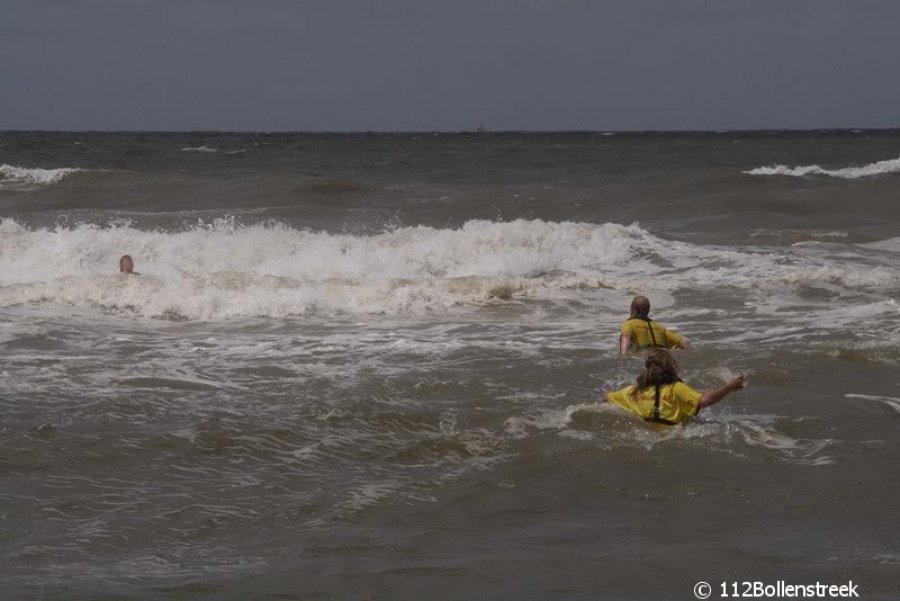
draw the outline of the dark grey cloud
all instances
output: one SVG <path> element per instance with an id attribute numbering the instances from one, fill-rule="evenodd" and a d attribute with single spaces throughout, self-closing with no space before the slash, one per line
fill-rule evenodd
<path id="1" fill-rule="evenodd" d="M 0 53 L 3 59 L 0 129 L 436 130 L 472 129 L 482 122 L 490 129 L 678 129 L 860 127 L 899 127 L 900 83 L 895 76 L 900 47 L 900 3 L 889 0 L 616 0 L 299 1 L 295 0 L 4 0 L 0 30 Z"/>

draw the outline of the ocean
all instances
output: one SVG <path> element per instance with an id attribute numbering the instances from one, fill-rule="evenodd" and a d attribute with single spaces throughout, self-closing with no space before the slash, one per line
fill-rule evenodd
<path id="1" fill-rule="evenodd" d="M 900 411 L 900 130 L 807 132 L 289 134 L 0 132 L 0 597 L 7 599 L 597 599 L 642 600 L 702 598 L 704 581 L 713 599 L 734 598 L 756 586 L 854 584 L 867 600 L 900 599 L 900 476 L 897 437 Z M 682 426 L 660 430 L 599 402 L 604 393 L 631 384 L 643 366 L 641 356 L 618 356 L 617 333 L 635 293 L 650 297 L 652 317 L 690 338 L 696 349 L 675 353 L 685 382 L 704 391 L 744 373 L 749 385 Z M 132 255 L 139 277 L 118 274 L 118 259 Z"/>

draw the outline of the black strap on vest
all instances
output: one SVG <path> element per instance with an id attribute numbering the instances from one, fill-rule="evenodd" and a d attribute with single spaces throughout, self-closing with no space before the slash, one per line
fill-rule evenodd
<path id="1" fill-rule="evenodd" d="M 652 417 L 653 421 L 658 421 L 660 418 L 660 387 L 658 383 L 655 387 L 655 397 L 653 410 Z"/>
<path id="2" fill-rule="evenodd" d="M 647 325 L 650 335 L 652 343 L 651 347 L 665 348 L 665 345 L 659 344 L 656 339 L 652 326 L 650 318 L 645 316 L 634 316 L 625 321 L 638 320 L 644 321 Z M 640 344 L 638 344 L 638 348 L 645 348 L 640 346 Z M 638 343 L 635 341 L 636 345 Z"/>
<path id="3" fill-rule="evenodd" d="M 652 413 L 650 417 L 645 418 L 646 421 L 665 424 L 668 425 L 677 425 L 676 422 L 664 419 L 660 417 L 660 401 L 661 393 L 660 386 L 658 383 L 655 387 L 655 399 Z"/>

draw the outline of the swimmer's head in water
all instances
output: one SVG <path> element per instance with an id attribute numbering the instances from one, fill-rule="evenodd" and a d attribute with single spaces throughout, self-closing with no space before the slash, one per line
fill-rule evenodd
<path id="1" fill-rule="evenodd" d="M 677 372 L 678 366 L 673 356 L 667 349 L 655 349 L 649 353 L 645 361 L 645 369 L 643 373 L 638 376 L 636 383 L 636 391 L 652 386 L 669 384 L 678 381 L 678 376 Z"/>
<path id="2" fill-rule="evenodd" d="M 630 308 L 631 315 L 635 317 L 648 317 L 650 310 L 650 302 L 647 297 L 638 295 L 633 298 Z"/>
<path id="3" fill-rule="evenodd" d="M 126 274 L 133 273 L 134 265 L 133 260 L 131 256 L 126 254 L 121 257 L 119 262 L 120 272 Z"/>

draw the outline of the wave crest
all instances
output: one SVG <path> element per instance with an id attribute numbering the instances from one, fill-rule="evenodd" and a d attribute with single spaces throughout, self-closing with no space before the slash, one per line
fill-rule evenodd
<path id="1" fill-rule="evenodd" d="M 632 248 L 653 237 L 639 227 L 531 221 L 503 222 L 471 221 L 457 229 L 438 229 L 422 226 L 402 228 L 366 236 L 298 230 L 282 224 L 242 226 L 227 218 L 179 232 L 143 231 L 124 223 L 105 227 L 89 224 L 33 230 L 7 218 L 0 225 L 0 307 L 33 302 L 133 310 L 148 316 L 175 314 L 191 318 L 246 316 L 280 316 L 316 313 L 401 313 L 448 310 L 462 304 L 494 302 L 549 289 L 559 290 L 600 286 L 598 272 L 617 269 L 632 258 Z M 142 278 L 124 278 L 116 275 L 118 257 L 131 253 Z"/>
<path id="2" fill-rule="evenodd" d="M 818 175 L 846 179 L 855 179 L 900 172 L 900 158 L 869 163 L 860 167 L 852 166 L 834 170 L 825 169 L 817 165 L 790 167 L 782 165 L 759 167 L 742 173 L 753 175 L 775 175 L 799 177 Z"/>
<path id="3" fill-rule="evenodd" d="M 178 232 L 144 231 L 124 222 L 106 226 L 87 224 L 30 229 L 11 219 L 0 220 L 0 307 L 29 303 L 101 307 L 137 312 L 147 316 L 176 315 L 191 318 L 325 314 L 398 314 L 451 311 L 456 307 L 533 299 L 564 307 L 572 303 L 617 303 L 637 290 L 663 297 L 681 289 L 695 291 L 730 289 L 779 291 L 794 303 L 794 290 L 823 289 L 830 295 L 896 288 L 900 283 L 896 270 L 866 257 L 868 269 L 815 248 L 770 250 L 714 247 L 661 239 L 636 225 L 600 224 L 522 220 L 503 222 L 472 220 L 457 228 L 405 227 L 366 236 L 299 230 L 280 223 L 242 226 L 230 218 L 200 224 Z M 132 278 L 117 276 L 119 256 L 131 253 L 144 277 Z"/>
<path id="4" fill-rule="evenodd" d="M 50 185 L 58 183 L 68 176 L 73 173 L 79 172 L 84 170 L 77 168 L 62 168 L 52 169 L 30 168 L 20 167 L 6 164 L 0 165 L 0 187 L 4 187 L 5 184 L 32 186 Z"/>

